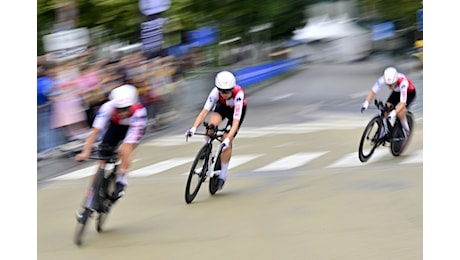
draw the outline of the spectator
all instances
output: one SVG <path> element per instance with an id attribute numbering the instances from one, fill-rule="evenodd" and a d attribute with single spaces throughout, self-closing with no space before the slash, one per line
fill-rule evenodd
<path id="1" fill-rule="evenodd" d="M 50 70 L 43 64 L 37 64 L 37 152 L 41 152 L 49 149 L 53 147 L 52 136 L 50 129 L 50 100 L 48 96 L 53 88 L 54 80 L 51 75 Z"/>
<path id="2" fill-rule="evenodd" d="M 92 125 L 96 112 L 102 103 L 106 102 L 105 92 L 103 86 L 103 82 L 99 74 L 97 67 L 97 63 L 91 64 L 87 63 L 81 66 L 81 71 L 80 76 L 76 79 L 76 83 L 79 88 L 82 98 L 83 106 L 86 110 L 86 122 L 88 126 Z"/>
<path id="3" fill-rule="evenodd" d="M 51 127 L 57 129 L 62 129 L 68 141 L 78 139 L 78 135 L 83 134 L 89 130 L 88 126 L 86 123 L 86 115 L 83 107 L 82 106 L 82 101 L 78 87 L 76 84 L 76 79 L 78 76 L 78 68 L 71 62 L 66 62 L 59 66 L 56 83 L 53 90 L 54 95 L 53 95 L 51 111 Z"/>

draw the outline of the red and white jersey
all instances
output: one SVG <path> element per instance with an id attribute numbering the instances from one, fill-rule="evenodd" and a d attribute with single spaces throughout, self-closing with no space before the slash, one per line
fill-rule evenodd
<path id="1" fill-rule="evenodd" d="M 407 100 L 407 93 L 411 93 L 411 92 L 415 91 L 415 86 L 411 80 L 405 75 L 401 73 L 398 73 L 398 77 L 396 86 L 393 90 L 393 91 L 402 93 L 400 95 L 400 102 L 404 102 L 404 104 Z M 382 87 L 386 86 L 384 78 L 382 75 L 372 87 L 372 91 L 377 94 L 382 88 Z"/>
<path id="2" fill-rule="evenodd" d="M 241 118 L 243 108 L 247 103 L 243 89 L 239 86 L 235 86 L 235 88 L 233 89 L 231 98 L 225 99 L 221 96 L 217 87 L 214 87 L 211 91 L 203 108 L 209 111 L 213 108 L 217 101 L 224 105 L 234 109 L 233 118 L 240 120 Z"/>
<path id="3" fill-rule="evenodd" d="M 123 125 L 129 125 L 128 131 L 123 141 L 123 142 L 128 143 L 138 143 L 144 134 L 147 123 L 147 110 L 141 103 L 137 103 L 130 107 L 131 113 L 129 117 L 122 119 L 118 118 L 115 105 L 113 101 L 108 101 L 102 105 L 96 115 L 92 126 L 99 129 L 104 130 L 108 127 L 108 123 L 111 121 L 116 124 Z"/>

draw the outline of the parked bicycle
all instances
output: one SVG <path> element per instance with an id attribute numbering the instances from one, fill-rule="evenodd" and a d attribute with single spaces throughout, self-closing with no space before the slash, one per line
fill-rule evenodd
<path id="1" fill-rule="evenodd" d="M 389 143 L 391 154 L 396 157 L 404 151 L 408 144 L 412 135 L 406 136 L 406 133 L 398 117 L 393 125 L 391 125 L 390 121 L 387 117 L 388 112 L 391 110 L 383 101 L 378 100 L 374 100 L 374 103 L 380 113 L 371 119 L 364 130 L 360 141 L 358 153 L 360 162 L 365 162 L 370 159 L 377 147 L 382 146 L 387 146 Z M 415 121 L 414 116 L 411 111 L 407 111 L 407 120 L 412 133 L 413 133 Z"/>
<path id="2" fill-rule="evenodd" d="M 84 210 L 80 213 L 77 213 L 77 227 L 75 235 L 75 243 L 80 247 L 82 243 L 82 238 L 89 219 L 95 214 L 97 214 L 96 225 L 96 229 L 98 233 L 102 232 L 102 228 L 113 204 L 113 193 L 115 189 L 116 175 L 118 165 L 118 155 L 116 147 L 100 146 L 97 150 L 97 155 L 93 155 L 88 158 L 92 159 L 105 161 L 99 168 L 93 179 L 90 190 L 89 190 L 84 199 L 82 206 Z"/>
<path id="3" fill-rule="evenodd" d="M 220 158 L 221 152 L 224 147 L 223 138 L 224 133 L 228 133 L 229 128 L 218 128 L 217 126 L 211 125 L 203 121 L 203 125 L 207 131 L 204 133 L 195 133 L 195 135 L 204 135 L 208 137 L 207 141 L 199 150 L 194 160 L 189 173 L 186 185 L 185 194 L 185 201 L 189 204 L 194 200 L 203 182 L 205 182 L 209 177 L 209 191 L 212 196 L 218 191 L 218 177 L 221 165 Z M 213 154 L 213 143 L 216 139 L 219 143 Z M 188 141 L 188 135 L 185 140 Z"/>

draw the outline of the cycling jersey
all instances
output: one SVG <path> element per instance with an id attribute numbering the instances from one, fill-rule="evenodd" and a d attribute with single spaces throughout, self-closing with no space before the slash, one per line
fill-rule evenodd
<path id="1" fill-rule="evenodd" d="M 107 128 L 109 122 L 116 125 L 128 126 L 128 130 L 125 137 L 124 136 L 123 142 L 128 143 L 139 143 L 145 131 L 147 123 L 147 111 L 145 107 L 140 103 L 133 104 L 130 108 L 130 116 L 126 118 L 122 119 L 119 118 L 116 109 L 114 101 L 108 101 L 102 105 L 97 113 L 92 126 L 99 129 L 103 130 Z"/>
<path id="2" fill-rule="evenodd" d="M 410 93 L 415 92 L 415 87 L 412 81 L 405 75 L 401 73 L 398 73 L 398 77 L 396 87 L 392 90 L 395 92 L 400 92 L 400 102 L 402 102 L 406 103 L 407 101 L 407 93 Z M 374 85 L 373 84 L 372 90 L 374 93 L 378 93 L 383 86 L 386 86 L 385 81 L 383 76 L 381 76 Z"/>
<path id="3" fill-rule="evenodd" d="M 231 98 L 225 99 L 221 96 L 216 86 L 211 91 L 203 108 L 209 111 L 215 106 L 216 102 L 218 102 L 228 107 L 233 108 L 234 112 L 233 113 L 233 119 L 237 119 L 240 120 L 242 115 L 243 107 L 245 107 L 247 102 L 244 93 L 243 89 L 239 86 L 235 86 L 235 88 L 233 89 Z"/>

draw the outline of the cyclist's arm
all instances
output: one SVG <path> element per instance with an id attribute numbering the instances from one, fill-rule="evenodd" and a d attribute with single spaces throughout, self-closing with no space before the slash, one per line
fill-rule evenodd
<path id="1" fill-rule="evenodd" d="M 381 76 L 375 83 L 371 88 L 371 89 L 368 94 L 366 98 L 366 101 L 369 103 L 373 100 L 374 96 L 379 92 L 381 88 L 385 85 L 383 76 Z"/>
<path id="2" fill-rule="evenodd" d="M 210 110 L 213 108 L 217 101 L 219 97 L 219 94 L 217 88 L 213 88 L 213 89 L 208 96 L 202 110 L 200 112 L 196 118 L 194 124 L 193 122 L 193 127 L 198 128 L 199 126 L 203 121 L 206 117 Z"/>
<path id="3" fill-rule="evenodd" d="M 234 138 L 235 134 L 237 131 L 239 126 L 240 120 L 235 118 L 234 118 L 232 122 L 232 126 L 229 132 L 227 137 L 232 141 Z"/>
<path id="4" fill-rule="evenodd" d="M 243 91 L 241 91 L 235 96 L 234 101 L 234 109 L 232 126 L 229 132 L 228 136 L 232 141 L 238 129 L 243 110 L 243 105 L 245 96 Z"/>
<path id="5" fill-rule="evenodd" d="M 83 149 L 81 153 L 77 155 L 75 159 L 78 161 L 80 161 L 88 159 L 91 153 L 92 147 L 99 134 L 101 130 L 105 128 L 109 120 L 113 110 L 113 106 L 109 103 L 111 102 L 107 102 L 102 105 L 97 113 L 93 123 L 92 129 L 90 134 L 87 138 Z"/>
<path id="6" fill-rule="evenodd" d="M 409 84 L 407 80 L 402 80 L 399 86 L 400 92 L 400 101 L 397 105 L 395 109 L 397 114 L 398 114 L 406 108 L 407 96 L 407 92 Z"/>
<path id="7" fill-rule="evenodd" d="M 368 94 L 365 100 L 369 103 L 371 103 L 371 102 L 373 99 L 376 93 L 371 89 Z"/>
<path id="8" fill-rule="evenodd" d="M 76 155 L 75 159 L 78 161 L 82 161 L 88 159 L 91 153 L 92 147 L 100 132 L 100 129 L 93 127 L 90 134 L 87 138 L 83 149 L 81 153 Z"/>
<path id="9" fill-rule="evenodd" d="M 127 173 L 132 161 L 133 156 L 133 152 L 136 146 L 141 140 L 145 132 L 147 124 L 147 111 L 144 107 L 135 111 L 130 120 L 130 125 L 127 133 L 122 143 L 119 148 L 119 152 L 121 157 L 121 161 L 119 170 L 124 174 Z"/>
<path id="10" fill-rule="evenodd" d="M 195 120 L 193 124 L 193 127 L 198 128 L 198 127 L 203 121 L 206 117 L 209 112 L 210 111 L 205 108 L 203 108 L 198 115 Z"/>

